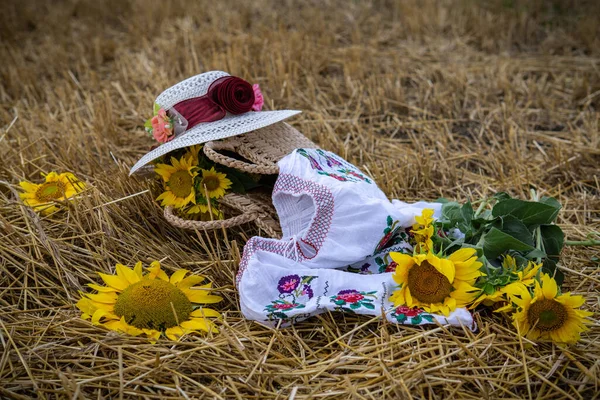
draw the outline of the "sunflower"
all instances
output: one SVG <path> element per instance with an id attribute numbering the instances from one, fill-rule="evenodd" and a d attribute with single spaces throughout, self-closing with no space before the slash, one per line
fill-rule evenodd
<path id="1" fill-rule="evenodd" d="M 213 215 L 212 219 L 223 219 L 223 214 L 212 202 L 209 210 L 208 203 L 205 198 L 196 198 L 196 204 L 190 207 L 186 212 L 189 215 L 194 219 L 199 219 L 203 221 L 207 221 L 211 220 L 210 212 L 211 210 Z"/>
<path id="2" fill-rule="evenodd" d="M 416 243 L 415 248 L 417 252 L 425 252 L 433 250 L 433 245 L 432 238 L 434 231 L 433 223 L 434 219 L 433 220 L 434 209 L 423 209 L 421 216 L 415 216 L 416 223 L 412 227 L 411 234 L 413 232 Z"/>
<path id="3" fill-rule="evenodd" d="M 73 174 L 68 172 L 59 174 L 55 172 L 49 172 L 45 177 L 45 182 L 41 184 L 36 184 L 26 181 L 18 183 L 25 192 L 18 195 L 23 200 L 24 204 L 43 214 L 49 214 L 57 210 L 56 202 L 70 199 L 85 189 L 85 184 L 77 179 Z"/>
<path id="4" fill-rule="evenodd" d="M 190 146 L 184 156 L 184 158 L 189 159 L 191 156 L 191 164 L 195 166 L 197 166 L 199 162 L 199 153 L 203 146 L 201 143 L 200 145 L 196 145 Z"/>
<path id="5" fill-rule="evenodd" d="M 558 287 L 554 279 L 545 273 L 541 275 L 541 284 L 536 280 L 533 294 L 528 290 L 522 290 L 518 296 L 511 296 L 511 300 L 517 305 L 518 311 L 513 314 L 513 323 L 523 335 L 532 340 L 551 340 L 558 343 L 576 343 L 580 338 L 580 333 L 587 330 L 586 324 L 591 322 L 585 318 L 591 316 L 591 312 L 576 309 L 583 305 L 584 301 L 583 296 L 573 296 L 569 293 L 558 295 Z"/>
<path id="6" fill-rule="evenodd" d="M 464 307 L 474 299 L 479 289 L 472 286 L 479 276 L 483 275 L 479 270 L 482 263 L 477 261 L 476 250 L 472 248 L 464 248 L 455 252 L 446 258 L 440 258 L 432 253 L 418 254 L 412 256 L 395 252 L 390 253 L 392 260 L 398 264 L 393 275 L 393 280 L 401 286 L 394 292 L 390 299 L 396 307 L 405 305 L 409 307 L 419 306 L 428 312 L 441 312 L 446 316 L 458 307 Z"/>
<path id="7" fill-rule="evenodd" d="M 218 198 L 222 197 L 225 193 L 225 191 L 231 187 L 232 183 L 226 176 L 226 174 L 218 172 L 212 166 L 210 170 L 202 169 L 202 179 L 200 182 L 200 189 L 203 194 L 207 194 L 211 198 Z"/>
<path id="8" fill-rule="evenodd" d="M 159 261 L 154 261 L 146 274 L 142 274 L 142 263 L 138 261 L 133 270 L 121 264 L 116 264 L 116 275 L 98 273 L 107 286 L 87 284 L 99 293 L 83 295 L 76 305 L 82 312 L 82 318 L 90 321 L 95 325 L 101 325 L 111 330 L 135 336 L 144 335 L 156 341 L 162 334 L 175 341 L 182 335 L 200 330 L 208 332 L 218 332 L 213 322 L 205 317 L 220 317 L 219 313 L 215 310 L 199 307 L 196 303 L 215 303 L 221 301 L 221 297 L 209 294 L 212 283 L 199 286 L 195 286 L 206 278 L 196 275 L 185 276 L 189 271 L 181 268 L 169 277 L 161 269 Z"/>
<path id="9" fill-rule="evenodd" d="M 192 162 L 192 157 L 184 157 L 179 160 L 173 157 L 171 159 L 171 165 L 165 164 L 157 164 L 154 171 L 163 178 L 167 190 L 159 196 L 156 200 L 162 200 L 162 206 L 172 206 L 176 208 L 180 208 L 190 203 L 195 203 L 195 198 L 194 179 L 197 175 L 194 169 Z"/>
<path id="10" fill-rule="evenodd" d="M 509 255 L 506 255 L 503 260 L 501 269 L 496 276 L 489 276 L 487 282 L 480 295 L 472 304 L 469 308 L 471 309 L 476 307 L 482 303 L 487 306 L 500 302 L 508 303 L 504 307 L 498 308 L 495 312 L 509 311 L 513 309 L 512 302 L 509 301 L 509 297 L 514 294 L 517 294 L 526 289 L 534 285 L 536 275 L 542 266 L 542 262 L 537 264 L 530 260 L 524 268 L 517 267 L 516 260 Z M 486 293 L 487 290 L 492 293 Z"/>

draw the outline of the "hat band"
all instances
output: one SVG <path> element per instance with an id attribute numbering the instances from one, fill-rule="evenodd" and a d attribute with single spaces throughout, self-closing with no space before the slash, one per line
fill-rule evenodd
<path id="1" fill-rule="evenodd" d="M 261 111 L 264 101 L 258 84 L 252 85 L 243 79 L 232 76 L 226 76 L 217 79 L 209 86 L 207 93 L 201 96 L 184 100 L 172 106 L 169 110 L 165 110 L 159 106 L 155 105 L 155 116 L 146 122 L 146 128 L 159 142 L 164 143 L 170 141 L 177 135 L 201 123 L 212 122 L 223 119 L 229 113 L 235 115 L 241 114 L 251 111 Z M 181 129 L 182 121 L 185 121 L 185 129 Z"/>
<path id="2" fill-rule="evenodd" d="M 210 85 L 205 95 L 194 98 L 188 99 L 174 105 L 173 108 L 188 121 L 188 129 L 202 122 L 213 122 L 224 118 L 227 113 L 236 115 L 248 112 L 254 110 L 257 102 L 257 94 L 261 94 L 257 84 L 255 87 L 246 81 L 238 77 L 230 76 L 226 76 L 217 79 Z M 262 108 L 262 100 L 259 108 Z"/>

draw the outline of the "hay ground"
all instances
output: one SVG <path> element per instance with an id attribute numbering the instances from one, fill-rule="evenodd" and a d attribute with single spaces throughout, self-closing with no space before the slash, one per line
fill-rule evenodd
<path id="1" fill-rule="evenodd" d="M 0 23 L 0 273 L 0 398 L 158 398 L 340 398 L 368 399 L 423 398 L 486 398 L 590 399 L 600 392 L 599 247 L 569 247 L 563 252 L 564 289 L 585 295 L 595 322 L 578 345 L 566 348 L 520 340 L 508 320 L 484 311 L 475 314 L 481 330 L 474 333 L 458 329 L 401 327 L 362 317 L 334 314 L 315 317 L 290 329 L 272 330 L 241 318 L 233 282 L 244 241 L 258 233 L 251 226 L 220 233 L 185 232 L 167 225 L 148 190 L 149 182 L 127 177 L 128 168 L 153 144 L 141 126 L 151 112 L 153 99 L 165 87 L 204 70 L 222 69 L 261 85 L 268 107 L 305 110 L 290 123 L 325 148 L 336 152 L 370 173 L 391 198 L 409 200 L 438 198 L 476 199 L 502 190 L 527 199 L 530 188 L 559 199 L 564 206 L 558 220 L 570 240 L 583 240 L 600 229 L 600 113 L 600 60 L 599 7 L 595 1 L 406 1 L 402 2 L 290 1 L 15 1 L 3 1 Z M 85 284 L 98 281 L 97 271 L 112 272 L 116 263 L 149 262 L 159 258 L 169 273 L 180 266 L 211 276 L 223 297 L 221 334 L 210 337 L 187 337 L 180 344 L 162 340 L 154 346 L 143 339 L 118 336 L 84 322 L 74 304 Z M 63 214 L 40 218 L 21 205 L 13 192 L 20 180 L 40 181 L 40 172 L 72 171 L 92 187 Z"/>

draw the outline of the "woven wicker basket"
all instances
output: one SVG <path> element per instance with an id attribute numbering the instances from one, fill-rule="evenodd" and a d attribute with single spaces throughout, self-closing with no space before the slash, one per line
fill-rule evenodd
<path id="1" fill-rule="evenodd" d="M 282 122 L 252 132 L 218 141 L 207 142 L 203 147 L 204 154 L 214 162 L 252 174 L 273 175 L 278 174 L 277 162 L 296 148 L 318 148 L 315 144 L 291 126 Z M 174 213 L 172 207 L 165 207 L 164 215 L 168 222 L 177 227 L 185 229 L 211 230 L 229 228 L 252 222 L 261 229 L 269 236 L 275 238 L 281 237 L 280 225 L 269 194 L 262 192 L 243 194 L 230 193 L 218 200 L 226 215 L 235 214 L 222 220 L 204 221 L 184 220 Z M 250 163 L 218 152 L 223 151 L 238 154 Z"/>

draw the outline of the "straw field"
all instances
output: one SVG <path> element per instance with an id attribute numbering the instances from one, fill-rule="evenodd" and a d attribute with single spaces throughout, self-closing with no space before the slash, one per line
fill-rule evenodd
<path id="1" fill-rule="evenodd" d="M 475 398 L 590 399 L 600 392 L 599 247 L 569 246 L 562 253 L 563 290 L 585 295 L 595 322 L 577 345 L 567 347 L 521 339 L 506 317 L 486 311 L 475 312 L 478 332 L 433 325 L 424 328 L 395 325 L 364 317 L 327 313 L 285 329 L 269 329 L 241 317 L 234 282 L 239 256 L 247 239 L 261 233 L 251 226 L 215 233 L 183 231 L 167 224 L 144 179 L 127 177 L 129 168 L 154 142 L 142 129 L 157 94 L 178 81 L 201 72 L 219 69 L 261 85 L 268 109 L 301 109 L 303 113 L 288 122 L 324 148 L 337 153 L 370 174 L 389 197 L 409 201 L 442 197 L 459 200 L 478 199 L 502 190 L 527 199 L 532 188 L 563 203 L 558 222 L 570 240 L 585 240 L 600 232 L 600 8 L 595 1 L 335 1 L 180 1 L 4 0 L 0 25 L 0 398 L 100 399 L 105 398 L 330 399 Z M 224 313 L 219 334 L 186 336 L 181 342 L 126 337 L 89 324 L 74 306 L 86 284 L 100 282 L 97 272 L 112 273 L 117 262 L 131 266 L 137 261 L 160 260 L 167 273 L 183 267 L 211 277 L 224 301 L 214 306 Z M 40 172 L 71 171 L 91 187 L 62 213 L 41 217 L 22 204 L 17 195 L 19 180 L 41 181 Z"/>

